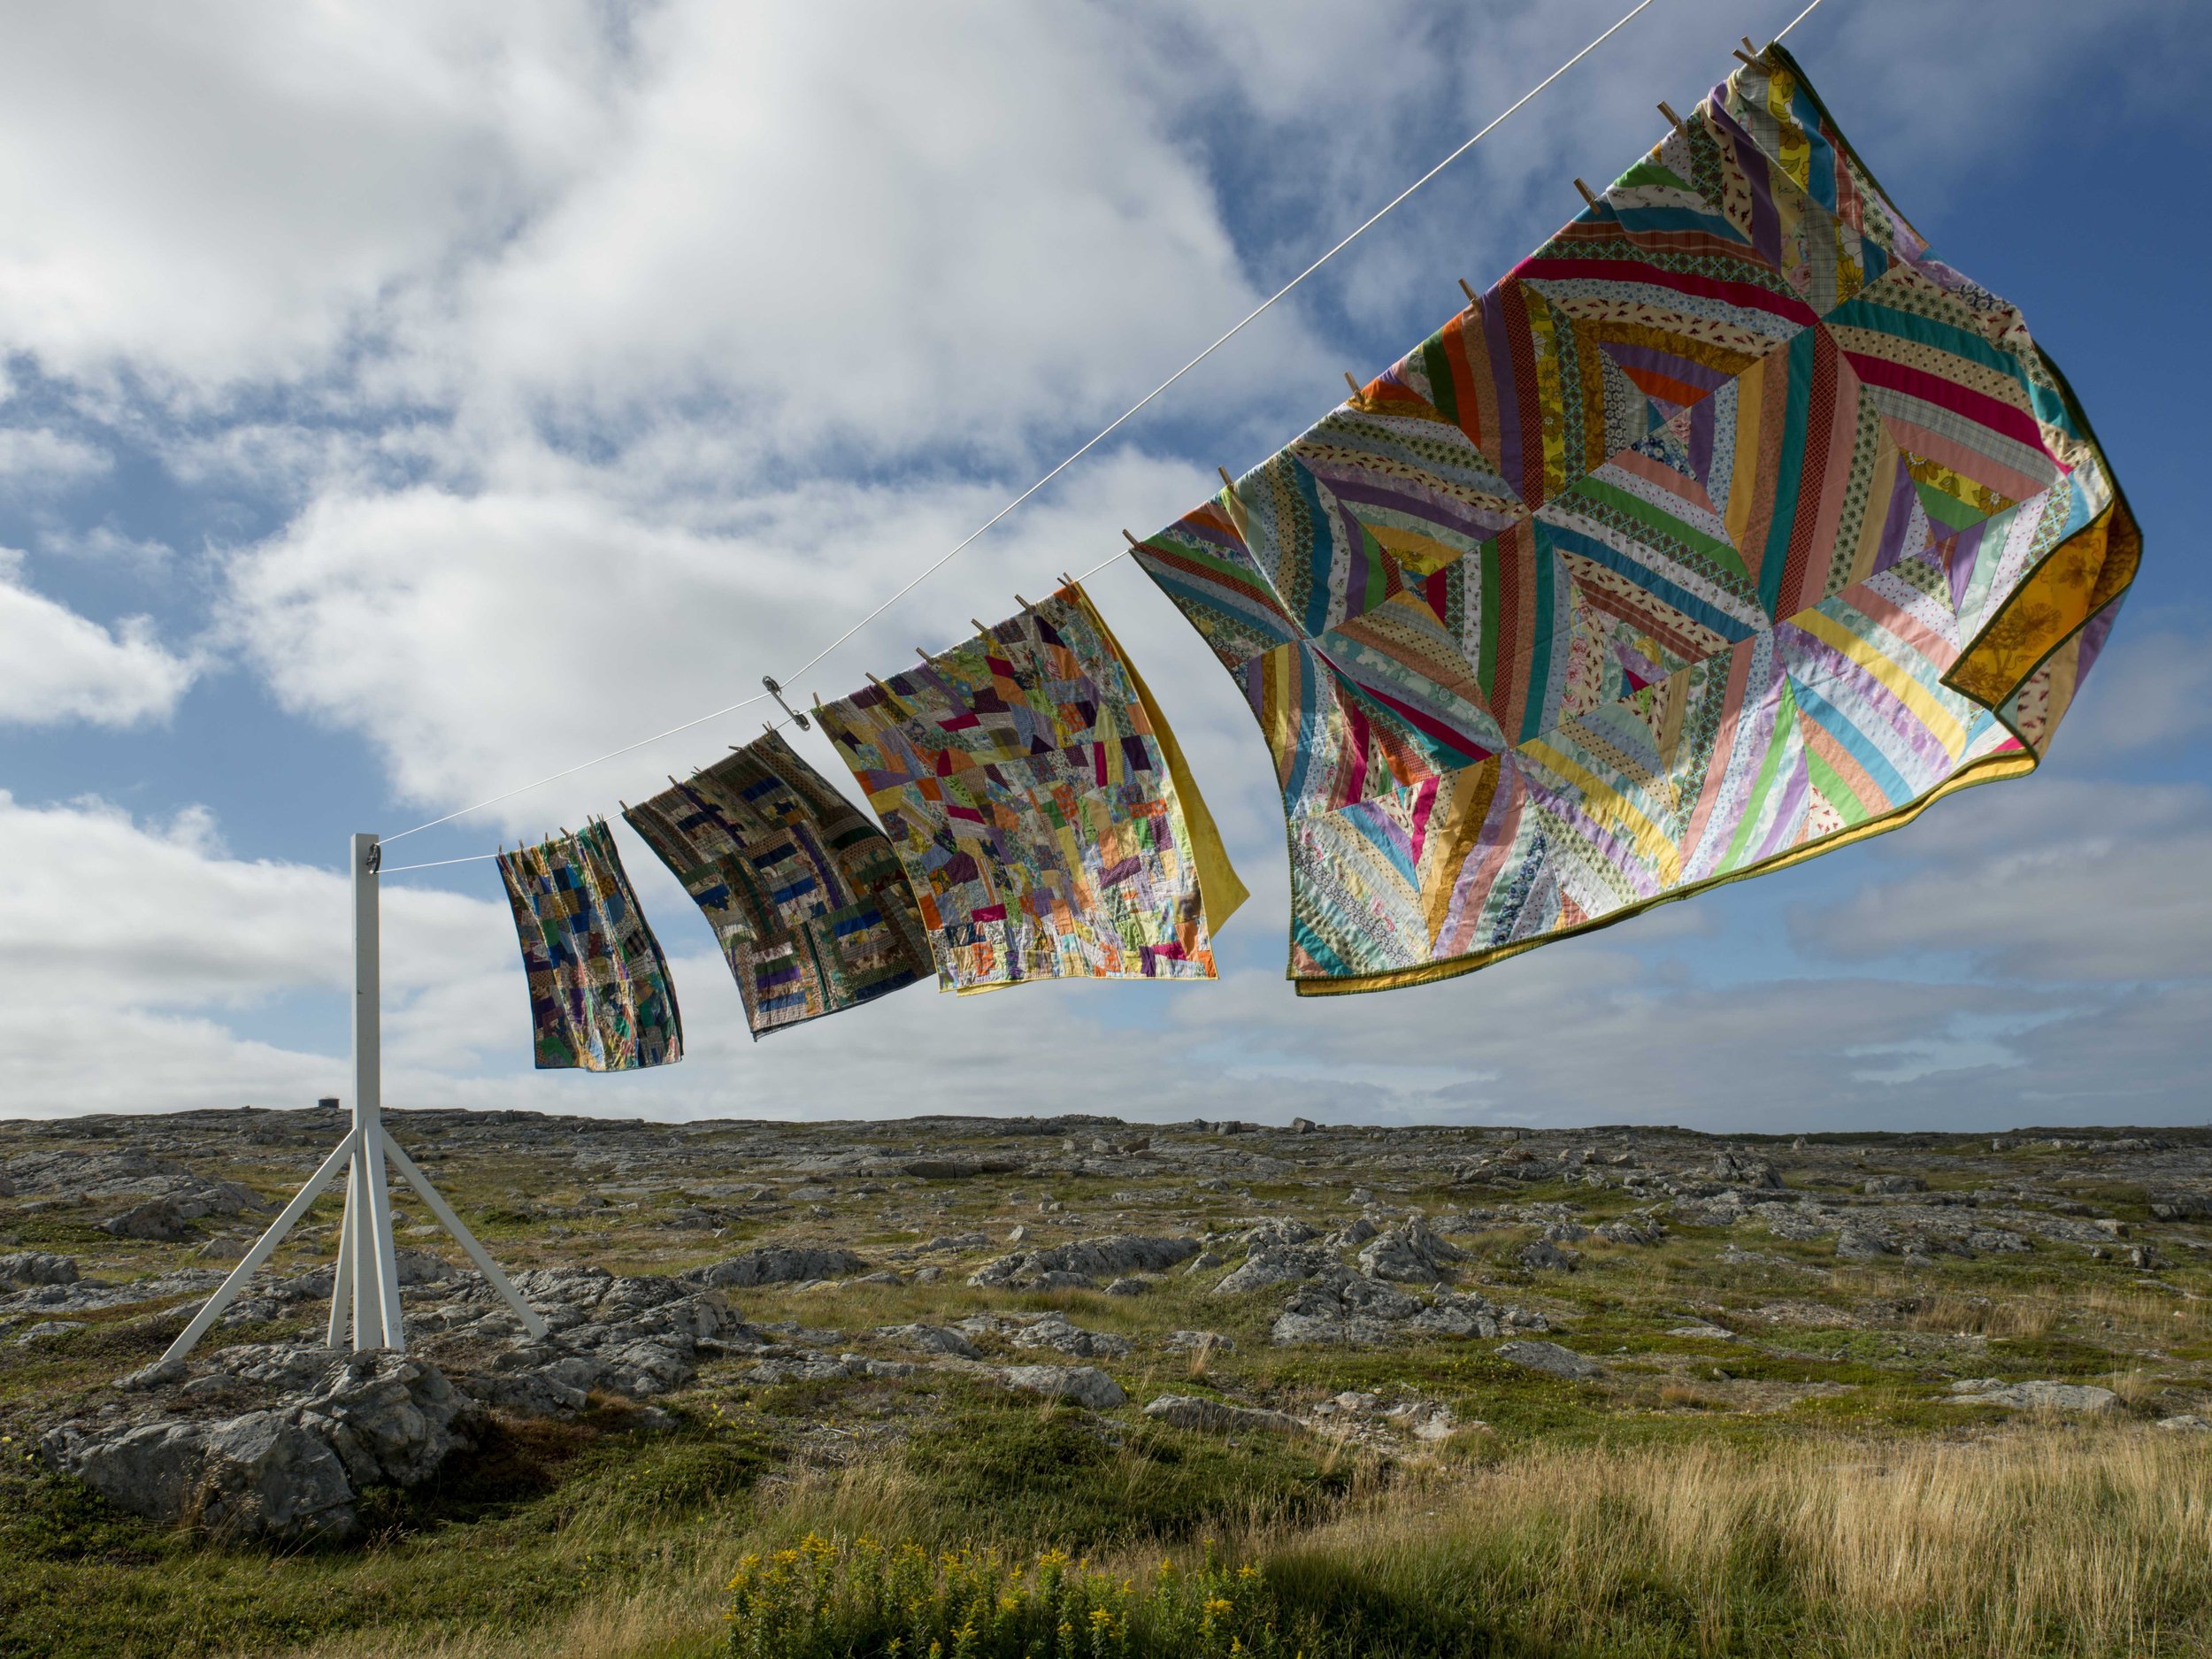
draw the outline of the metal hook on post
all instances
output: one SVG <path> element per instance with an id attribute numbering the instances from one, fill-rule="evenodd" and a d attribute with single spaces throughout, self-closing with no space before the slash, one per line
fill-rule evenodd
<path id="1" fill-rule="evenodd" d="M 762 683 L 784 713 L 802 730 L 810 730 L 807 716 L 793 708 L 785 701 L 780 686 L 772 676 L 764 675 Z"/>

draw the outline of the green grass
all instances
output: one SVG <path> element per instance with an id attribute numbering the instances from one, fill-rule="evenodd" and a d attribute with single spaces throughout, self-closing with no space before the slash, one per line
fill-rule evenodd
<path id="1" fill-rule="evenodd" d="M 1297 1653 L 1308 1659 L 1406 1659 L 1517 1655 L 1549 1659 L 1709 1659 L 1788 1653 L 1822 1659 L 1896 1659 L 1930 1654 L 1976 1659 L 2119 1659 L 2122 1655 L 2203 1655 L 2212 1605 L 2212 1494 L 2202 1457 L 2140 1436 L 2022 1438 L 1972 1450 L 1824 1439 L 1789 1449 L 1708 1442 L 1494 1457 L 1344 1502 L 1333 1520 L 1244 1529 L 1200 1547 L 1069 1559 L 983 1547 L 952 1549 L 826 1525 L 741 1557 L 728 1596 L 732 1656 L 953 1655 L 1055 1659 Z M 2089 1562 L 2116 1553 L 2131 1563 L 2124 1597 Z"/>
<path id="2" fill-rule="evenodd" d="M 2114 1371 L 2122 1358 L 2105 1346 L 2060 1336 L 1991 1340 L 1986 1348 L 1991 1374 L 2017 1379 L 2101 1376 Z"/>
<path id="3" fill-rule="evenodd" d="M 795 1548 L 743 1558 L 730 1587 L 732 1659 L 844 1659 L 857 1653 L 952 1656 L 971 1659 L 1286 1659 L 1294 1650 L 1277 1628 L 1279 1612 L 1265 1578 L 1248 1564 L 1236 1571 L 1209 1559 L 1187 1571 L 1166 1560 L 1142 1574 L 1099 1571 L 1056 1550 L 1021 1558 L 988 1548 L 930 1554 L 911 1543 L 888 1548 L 866 1537 L 849 1542 L 810 1533 Z"/>
<path id="4" fill-rule="evenodd" d="M 536 1209 L 581 1194 L 577 1163 L 549 1141 L 544 1156 L 436 1162 L 439 1180 L 513 1267 L 588 1261 L 618 1271 L 673 1272 L 776 1239 L 845 1243 L 877 1260 L 928 1237 L 981 1229 L 993 1240 L 936 1284 L 746 1290 L 743 1317 L 836 1329 L 835 1348 L 872 1350 L 873 1326 L 1052 1309 L 1138 1345 L 1106 1367 L 1132 1395 L 1124 1409 L 1087 1414 L 946 1373 L 760 1388 L 740 1383 L 749 1360 L 710 1359 L 663 1433 L 603 1403 L 574 1423 L 503 1424 L 422 1489 L 364 1496 L 365 1537 L 346 1548 L 245 1551 L 147 1526 L 0 1448 L 0 1655 L 365 1659 L 700 1659 L 728 1648 L 732 1576 L 818 1535 L 847 1563 L 861 1538 L 922 1553 L 947 1659 L 965 1615 L 943 1557 L 990 1548 L 1033 1585 L 1043 1550 L 1087 1555 L 1100 1583 L 1079 1611 L 1110 1610 L 1124 1656 L 1205 1652 L 1156 1574 L 1164 1555 L 1191 1586 L 1214 1548 L 1244 1597 L 1237 1633 L 1317 1659 L 1448 1655 L 2011 1659 L 2212 1658 L 2212 1446 L 2148 1428 L 2151 1417 L 2206 1408 L 2212 1348 L 2211 1270 L 2158 1228 L 2162 1288 L 2065 1245 L 2016 1256 L 1839 1263 L 1832 1243 L 1676 1225 L 1653 1248 L 1579 1241 L 1580 1271 L 1531 1274 L 1517 1263 L 1527 1222 L 1462 1235 L 1461 1286 L 1546 1312 L 1557 1340 L 1609 1367 L 1593 1382 L 1568 1382 L 1502 1362 L 1493 1341 L 1431 1341 L 1372 1349 L 1278 1348 L 1269 1339 L 1282 1290 L 1227 1299 L 1172 1271 L 1142 1297 L 974 1290 L 961 1281 L 1019 1219 L 1042 1245 L 1099 1232 L 1183 1233 L 1278 1213 L 1337 1225 L 1345 1192 L 1366 1184 L 1386 1210 L 1569 1202 L 1586 1225 L 1645 1207 L 1640 1195 L 1563 1182 L 1478 1189 L 1338 1168 L 1206 1192 L 1189 1178 L 1069 1177 L 907 1184 L 896 1198 L 839 1197 L 826 1223 L 799 1206 L 733 1221 L 721 1238 L 655 1225 L 678 1196 L 563 1219 L 556 1239 Z M 158 1354 L 183 1317 L 133 1309 L 84 1316 L 85 1330 L 0 1352 L 0 1432 L 111 1400 L 104 1384 Z M 1227 1437 L 1173 1431 L 1141 1412 L 1160 1393 L 1194 1393 L 1301 1413 L 1344 1389 L 1448 1404 L 1465 1427 L 1432 1446 L 1371 1428 Z M 190 1247 L 115 1240 L 89 1225 L 105 1209 L 16 1213 L 0 1202 L 12 1248 L 68 1248 L 104 1279 L 190 1266 Z M 1945 1384 L 1959 1376 L 2055 1377 L 2121 1387 L 2113 1419 L 2057 1424 L 1944 1403 Z M 1985 1186 L 2006 1160 L 1969 1137 L 1932 1148 L 1914 1165 L 1936 1186 Z M 887 1655 L 891 1628 L 849 1583 L 841 1653 Z M 1171 1328 L 1216 1329 L 1237 1342 L 1200 1368 L 1159 1343 Z M 2085 1179 L 2068 1190 L 2132 1218 L 2140 1188 Z M 1768 1321 L 1758 1310 L 1783 1301 L 1833 1310 L 1834 1325 Z M 1709 1317 L 1739 1331 L 1732 1342 L 1666 1336 L 1668 1328 Z M 224 1345 L 309 1327 L 313 1318 L 221 1333 Z M 1322 1136 L 1309 1146 L 1324 1159 L 1384 1144 Z M 1062 1356 L 985 1341 L 996 1358 L 1056 1363 Z M 750 1155 L 733 1140 L 709 1152 L 734 1172 Z M 1721 1263 L 1729 1243 L 1781 1261 Z M 320 1264 L 328 1234 L 281 1269 Z M 1801 1186 L 1785 1141 L 1764 1153 Z M 1474 1135 L 1445 1164 L 1495 1149 Z"/>
<path id="5" fill-rule="evenodd" d="M 1355 1459 L 1327 1460 L 1310 1440 L 1271 1435 L 1225 1440 L 1147 1423 L 1128 1425 L 978 1390 L 953 1401 L 946 1413 L 912 1438 L 905 1453 L 908 1474 L 931 1494 L 949 1537 L 1029 1543 L 1043 1540 L 1079 1550 L 1143 1538 L 1179 1540 L 1233 1522 L 1310 1519 L 1344 1499 L 1357 1478 Z"/>
<path id="6" fill-rule="evenodd" d="M 423 1640 L 480 1626 L 516 1626 L 550 1618 L 657 1574 L 703 1533 L 718 1539 L 768 1461 L 758 1440 L 739 1430 L 697 1428 L 661 1435 L 622 1435 L 615 1420 L 526 1425 L 493 1433 L 475 1454 L 457 1457 L 433 1493 L 374 1493 L 364 1507 L 365 1542 L 282 1553 L 217 1548 L 124 1516 L 79 1483 L 42 1473 L 19 1455 L 0 1476 L 0 1650 L 12 1659 L 275 1653 L 345 1632 L 404 1630 Z"/>

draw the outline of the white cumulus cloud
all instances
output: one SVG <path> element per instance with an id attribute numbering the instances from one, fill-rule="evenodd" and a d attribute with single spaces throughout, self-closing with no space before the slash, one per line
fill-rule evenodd
<path id="1" fill-rule="evenodd" d="M 167 718 L 197 673 L 193 660 L 173 654 L 158 641 L 153 622 L 146 617 L 126 618 L 110 630 L 29 588 L 22 579 L 23 555 L 0 548 L 0 722 L 37 726 L 73 720 L 118 727 Z"/>

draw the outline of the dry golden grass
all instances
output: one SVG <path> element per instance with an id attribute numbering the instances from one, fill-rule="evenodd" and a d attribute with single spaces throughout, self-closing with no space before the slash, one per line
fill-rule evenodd
<path id="1" fill-rule="evenodd" d="M 1759 1652 L 1758 1631 L 1771 1621 L 1791 1627 L 1791 1652 L 1847 1655 L 2193 1655 L 2212 1652 L 2212 1453 L 2176 1437 L 2132 1428 L 2107 1433 L 2032 1432 L 1983 1443 L 1874 1447 L 1837 1444 L 1753 1451 L 1715 1444 L 1644 1452 L 1539 1452 L 1428 1498 L 1448 1518 L 1417 1518 L 1401 1507 L 1351 1517 L 1276 1545 L 1271 1577 L 1301 1561 L 1333 1571 L 1363 1560 L 1386 1578 L 1442 1572 L 1485 1583 L 1471 1612 L 1569 1651 Z M 1622 1617 L 1657 1581 L 1687 1621 L 1693 1638 L 1678 1649 L 1640 1645 Z"/>
<path id="2" fill-rule="evenodd" d="M 2102 1386 L 2108 1387 L 2128 1406 L 2137 1408 L 2147 1407 L 2164 1392 L 2165 1384 L 2158 1375 L 2138 1366 L 2116 1372 L 2104 1379 Z"/>
<path id="3" fill-rule="evenodd" d="M 2062 1302 L 2088 1326 L 2135 1333 L 2158 1340 L 2195 1339 L 2212 1333 L 2212 1298 L 2172 1291 L 2156 1291 L 2092 1284 L 2080 1293 L 2065 1296 Z"/>
<path id="4" fill-rule="evenodd" d="M 1499 1652 L 1704 1655 L 1778 1652 L 1844 1659 L 1993 1659 L 2212 1655 L 2212 1451 L 2192 1438 L 2129 1427 L 2094 1431 L 2030 1428 L 1997 1440 L 1905 1446 L 1838 1440 L 1751 1448 L 1716 1443 L 1639 1450 L 1540 1450 L 1485 1466 L 1440 1466 L 1414 1482 L 1371 1491 L 1328 1525 L 1300 1530 L 1254 1524 L 1222 1540 L 1229 1556 L 1260 1563 L 1289 1619 L 1312 1616 L 1324 1632 L 1348 1591 L 1364 1609 L 1386 1604 L 1410 1617 L 1404 1628 L 1496 1632 Z M 688 1659 L 720 1650 L 726 1574 L 743 1550 L 787 1543 L 809 1527 L 832 1536 L 896 1538 L 920 1520 L 929 1494 L 889 1466 L 795 1483 L 747 1529 L 701 1534 L 663 1576 L 549 1624 L 399 1646 L 369 1636 L 315 1645 L 298 1659 Z M 1157 1561 L 1156 1547 L 1127 1551 L 1132 1568 Z"/>
<path id="5" fill-rule="evenodd" d="M 2035 1293 L 2014 1296 L 1989 1297 L 1945 1293 L 1928 1298 L 1904 1321 L 1909 1329 L 1942 1334 L 1964 1333 L 2007 1339 L 2039 1338 L 2053 1334 L 2070 1308 L 2055 1294 Z"/>

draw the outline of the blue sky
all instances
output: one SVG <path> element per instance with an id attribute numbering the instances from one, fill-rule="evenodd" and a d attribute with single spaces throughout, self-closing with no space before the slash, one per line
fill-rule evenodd
<path id="1" fill-rule="evenodd" d="M 757 8 L 666 4 L 12 9 L 0 90 L 0 917 L 2 1112 L 295 1103 L 343 1088 L 343 843 L 355 828 L 391 833 L 741 697 L 843 629 L 1614 19 L 1623 4 Z M 676 965 L 691 1051 L 681 1066 L 626 1078 L 534 1075 L 515 943 L 488 862 L 387 882 L 388 1100 L 658 1117 L 1056 1110 L 1335 1120 L 1651 1121 L 1778 1129 L 2204 1120 L 2212 987 L 2212 591 L 2187 506 L 2208 456 L 2200 225 L 2175 211 L 2212 117 L 2171 91 L 2212 71 L 2212 49 L 2178 4 L 1829 0 L 1790 42 L 1847 133 L 1939 255 L 2016 303 L 2078 388 L 2147 534 L 2146 565 L 2109 649 L 2040 774 L 1952 799 L 1905 832 L 1420 991 L 1301 1003 L 1281 980 L 1286 875 L 1266 750 L 1226 679 L 1164 601 L 1125 563 L 1093 588 L 1178 726 L 1256 898 L 1220 939 L 1225 977 L 1212 987 L 1046 986 L 964 1002 L 918 990 L 755 1046 L 697 913 L 634 839 L 627 862 Z M 1764 40 L 1795 6 L 1663 0 L 1103 448 L 803 682 L 832 697 L 1157 525 L 1276 447 L 1432 327 L 1577 207 L 1571 180 L 1611 178 L 1727 69 L 1737 35 Z M 463 856 L 634 800 L 758 729 L 751 710 L 397 844 L 391 863 Z"/>

